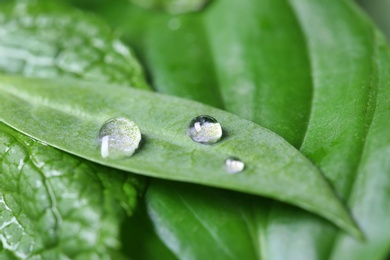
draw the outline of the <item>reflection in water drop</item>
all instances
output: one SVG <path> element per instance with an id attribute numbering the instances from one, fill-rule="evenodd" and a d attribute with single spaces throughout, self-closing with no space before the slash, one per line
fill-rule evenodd
<path id="1" fill-rule="evenodd" d="M 242 172 L 245 166 L 245 164 L 239 159 L 235 157 L 230 157 L 225 160 L 225 167 L 226 171 L 233 174 L 236 173 Z"/>
<path id="2" fill-rule="evenodd" d="M 98 135 L 98 141 L 100 145 L 101 156 L 106 159 L 107 157 L 117 159 L 132 156 L 135 151 L 138 147 L 141 140 L 141 135 L 140 131 L 138 127 L 134 122 L 129 120 L 125 118 L 119 118 L 111 119 L 105 122 L 101 128 Z"/>
<path id="3" fill-rule="evenodd" d="M 199 116 L 193 119 L 190 124 L 187 132 L 191 139 L 196 142 L 205 144 L 209 144 L 216 143 L 221 138 L 222 134 L 222 130 L 221 126 L 218 122 L 217 120 L 210 116 L 204 115 L 203 116 Z"/>

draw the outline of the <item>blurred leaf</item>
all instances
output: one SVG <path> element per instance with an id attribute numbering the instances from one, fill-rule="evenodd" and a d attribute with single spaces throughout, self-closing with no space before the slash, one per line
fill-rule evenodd
<path id="1" fill-rule="evenodd" d="M 390 52 L 387 44 L 381 35 L 376 34 L 374 37 L 377 42 L 377 47 L 374 54 L 376 58 L 375 62 L 377 77 L 376 85 L 377 89 L 377 94 L 375 102 L 375 111 L 370 125 L 361 159 L 349 201 L 350 206 L 360 225 L 366 233 L 367 239 L 366 243 L 359 242 L 347 237 L 342 234 L 338 234 L 332 254 L 332 259 L 388 259 L 390 251 L 390 234 L 387 229 L 390 225 L 389 219 L 390 211 L 389 200 L 390 202 L 390 178 L 389 174 L 390 170 L 389 156 L 390 150 L 390 139 L 387 131 L 390 126 L 390 108 L 389 104 L 390 96 Z"/>
<path id="2" fill-rule="evenodd" d="M 353 235 L 359 236 L 359 232 L 347 212 L 320 173 L 309 161 L 287 142 L 272 132 L 253 123 L 236 116 L 199 103 L 139 90 L 111 85 L 71 80 L 42 80 L 0 76 L 0 108 L 3 112 L 0 116 L 0 120 L 21 132 L 62 150 L 101 164 L 115 168 L 154 177 L 190 182 L 219 187 L 270 197 L 296 205 L 326 218 Z M 117 116 L 128 118 L 136 123 L 147 141 L 131 159 L 103 158 L 97 146 L 97 133 L 106 120 Z M 223 127 L 225 134 L 222 140 L 212 145 L 205 145 L 191 141 L 186 132 L 190 122 L 195 116 L 207 114 L 217 117 Z M 229 174 L 224 167 L 225 160 L 230 156 L 239 157 L 245 164 L 245 170 L 240 174 Z"/>
<path id="3" fill-rule="evenodd" d="M 383 31 L 386 36 L 388 44 L 389 42 L 390 44 L 390 17 L 389 13 L 390 7 L 390 1 L 388 0 L 357 0 L 357 3 L 361 5 L 361 6 L 376 23 L 381 30 Z"/>
<path id="4" fill-rule="evenodd" d="M 156 9 L 160 9 L 173 14 L 185 13 L 189 12 L 198 11 L 202 9 L 209 1 L 210 0 L 129 0 L 133 3 L 140 6 L 145 8 Z"/>
<path id="5" fill-rule="evenodd" d="M 181 259 L 205 259 L 211 255 L 216 259 L 260 259 L 265 256 L 259 246 L 262 238 L 257 235 L 263 229 L 257 210 L 260 205 L 263 209 L 267 209 L 269 201 L 251 196 L 235 193 L 189 184 L 178 185 L 172 182 L 154 180 L 148 190 L 146 196 L 148 211 L 156 229 L 167 245 Z"/>

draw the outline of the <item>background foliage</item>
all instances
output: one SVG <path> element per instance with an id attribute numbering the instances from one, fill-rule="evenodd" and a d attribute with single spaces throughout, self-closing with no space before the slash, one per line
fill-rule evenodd
<path id="1" fill-rule="evenodd" d="M 354 238 L 319 217 L 281 202 L 225 190 L 156 179 L 147 180 L 131 174 L 107 168 L 49 147 L 21 134 L 2 124 L 0 130 L 1 165 L 0 204 L 0 237 L 3 247 L 1 252 L 3 259 L 79 257 L 154 259 L 243 259 L 384 259 L 390 254 L 389 203 L 390 189 L 390 141 L 388 133 L 390 121 L 390 56 L 386 40 L 353 1 L 265 0 L 213 0 L 198 12 L 174 14 L 160 10 L 171 2 L 162 0 L 157 9 L 139 7 L 124 0 L 70 1 L 54 4 L 44 0 L 14 7 L 12 1 L 0 4 L 0 70 L 4 73 L 32 77 L 51 78 L 60 81 L 63 76 L 84 80 L 123 84 L 156 91 L 189 99 L 223 109 L 270 129 L 285 139 L 298 149 L 321 170 L 351 212 L 366 237 L 365 242 Z M 360 1 L 387 32 L 386 16 L 374 1 Z M 132 214 L 137 196 L 142 194 L 138 208 L 132 219 L 124 216 Z"/>

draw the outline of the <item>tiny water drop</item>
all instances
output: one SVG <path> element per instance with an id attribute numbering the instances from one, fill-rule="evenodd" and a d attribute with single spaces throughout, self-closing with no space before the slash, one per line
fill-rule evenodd
<path id="1" fill-rule="evenodd" d="M 126 118 L 119 117 L 117 118 L 113 118 L 105 122 L 102 126 L 99 132 L 98 137 L 98 141 L 100 145 L 101 156 L 106 159 L 107 157 L 116 159 L 128 157 L 132 156 L 138 147 L 141 140 L 141 133 L 137 125 L 132 121 Z"/>
<path id="2" fill-rule="evenodd" d="M 208 144 L 216 143 L 222 136 L 222 130 L 221 126 L 215 118 L 206 115 L 202 115 L 195 118 L 191 121 L 187 132 L 190 138 L 194 141 L 199 143 Z"/>
<path id="3" fill-rule="evenodd" d="M 235 157 L 228 157 L 225 161 L 225 165 L 226 171 L 233 174 L 242 172 L 245 166 L 245 164 L 239 159 Z"/>

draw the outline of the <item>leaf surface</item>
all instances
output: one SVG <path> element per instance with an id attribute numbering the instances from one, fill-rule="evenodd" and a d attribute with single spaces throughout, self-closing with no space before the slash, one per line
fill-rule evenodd
<path id="1" fill-rule="evenodd" d="M 388 231 L 390 208 L 389 204 L 390 196 L 389 192 L 390 182 L 389 174 L 390 170 L 390 165 L 388 159 L 390 152 L 390 140 L 387 131 L 390 120 L 389 106 L 390 90 L 390 53 L 389 48 L 383 36 L 376 32 L 374 37 L 377 42 L 377 46 L 375 50 L 375 64 L 377 68 L 378 77 L 377 82 L 378 89 L 375 110 L 365 142 L 364 148 L 359 166 L 349 200 L 349 204 L 360 225 L 366 234 L 367 238 L 367 243 L 362 243 L 354 240 L 341 234 L 336 238 L 331 255 L 332 259 L 365 259 L 369 258 L 376 259 L 384 259 L 388 258 L 390 249 L 390 236 Z"/>
<path id="2" fill-rule="evenodd" d="M 3 112 L 0 119 L 20 131 L 60 149 L 107 166 L 155 177 L 191 182 L 241 191 L 271 197 L 294 204 L 321 215 L 354 234 L 358 233 L 345 210 L 321 174 L 309 161 L 287 142 L 272 132 L 253 123 L 228 113 L 194 102 L 139 90 L 108 85 L 63 79 L 59 81 L 21 78 L 2 76 L 0 82 L 1 99 L 0 107 Z M 145 140 L 144 144 L 135 155 L 127 159 L 102 158 L 97 145 L 97 133 L 105 121 L 118 116 L 128 118 L 136 123 L 140 129 Z M 214 145 L 202 145 L 191 140 L 186 133 L 189 122 L 195 117 L 206 113 L 218 119 L 222 125 L 225 133 L 224 138 Z M 225 159 L 230 156 L 238 156 L 246 165 L 243 174 L 228 174 L 224 167 Z M 310 196 L 314 191 L 317 196 Z"/>
<path id="3" fill-rule="evenodd" d="M 150 219 L 146 211 L 145 202 L 144 200 L 140 201 L 134 214 L 129 218 L 125 220 L 121 228 L 122 232 L 122 241 L 124 241 L 124 245 L 123 250 L 127 257 L 128 255 L 131 259 L 148 260 L 157 260 L 161 259 L 168 260 L 172 260 L 179 259 L 175 255 L 161 240 L 158 236 Z M 150 188 L 149 184 L 147 190 L 151 189 Z M 135 236 L 132 234 L 138 234 Z"/>
<path id="4" fill-rule="evenodd" d="M 283 136 L 296 147 L 300 146 L 306 129 L 310 111 L 312 86 L 310 68 L 304 37 L 292 10 L 285 1 L 220 1 L 207 8 L 203 13 L 183 16 L 167 16 L 144 12 L 145 32 L 135 34 L 136 28 L 124 23 L 121 28 L 131 36 L 128 41 L 139 46 L 139 41 L 143 41 L 144 45 L 140 52 L 151 76 L 153 85 L 156 90 L 164 93 L 176 95 L 223 108 L 235 114 L 258 123 Z M 134 7 L 123 5 L 122 9 L 130 15 L 135 12 Z M 113 15 L 115 6 L 112 11 L 101 10 L 108 19 L 114 19 Z M 117 26 L 119 22 L 115 19 L 112 23 Z M 284 44 L 292 41 L 296 44 Z M 137 21 L 141 19 L 138 12 Z M 243 15 L 247 19 L 240 19 Z M 222 22 L 226 26 L 219 26 Z"/>

